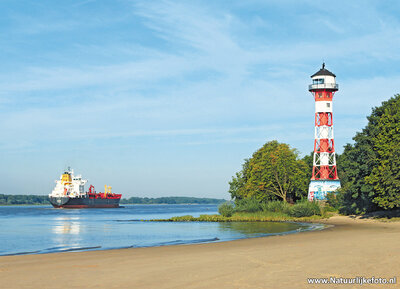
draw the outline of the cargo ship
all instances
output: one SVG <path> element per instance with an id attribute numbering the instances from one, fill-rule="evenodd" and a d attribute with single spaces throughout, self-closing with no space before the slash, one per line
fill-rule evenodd
<path id="1" fill-rule="evenodd" d="M 122 194 L 115 194 L 111 192 L 111 186 L 105 185 L 104 193 L 96 192 L 93 185 L 90 185 L 89 190 L 85 193 L 85 185 L 88 181 L 80 175 L 74 175 L 74 171 L 69 168 L 61 175 L 60 179 L 55 181 L 57 184 L 49 196 L 50 203 L 56 208 L 118 208 Z"/>

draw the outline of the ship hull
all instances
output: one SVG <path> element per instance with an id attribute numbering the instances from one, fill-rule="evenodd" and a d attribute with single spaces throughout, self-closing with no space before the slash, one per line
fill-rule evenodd
<path id="1" fill-rule="evenodd" d="M 82 198 L 58 197 L 50 197 L 49 199 L 51 204 L 56 208 L 118 208 L 119 206 L 120 199 L 96 198 L 90 198 L 86 197 Z"/>

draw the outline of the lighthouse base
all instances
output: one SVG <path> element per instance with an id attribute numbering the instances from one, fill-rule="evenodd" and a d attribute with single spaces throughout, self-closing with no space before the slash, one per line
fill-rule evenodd
<path id="1" fill-rule="evenodd" d="M 318 200 L 326 200 L 326 197 L 327 193 L 332 193 L 336 191 L 341 186 L 339 180 L 311 180 L 309 187 L 308 198 L 309 201 Z"/>

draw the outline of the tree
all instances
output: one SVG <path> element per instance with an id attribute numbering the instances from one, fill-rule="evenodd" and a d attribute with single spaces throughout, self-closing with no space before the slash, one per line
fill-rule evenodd
<path id="1" fill-rule="evenodd" d="M 337 159 L 339 177 L 343 186 L 338 190 L 339 194 L 338 197 L 341 201 L 340 208 L 341 213 L 350 214 L 360 214 L 375 210 L 376 206 L 372 201 L 373 191 L 373 187 L 365 182 L 365 178 L 370 175 L 374 164 L 375 155 L 372 149 L 368 132 L 368 128 L 365 128 L 362 133 L 358 133 L 353 139 L 355 140 L 355 145 L 348 144 L 345 146 L 343 154 Z"/>
<path id="2" fill-rule="evenodd" d="M 400 150 L 399 146 L 400 142 L 400 95 L 398 95 L 383 103 L 381 107 L 375 110 L 374 115 L 376 119 L 375 125 L 376 129 L 376 134 L 372 140 L 373 149 L 376 153 L 376 158 L 375 165 L 370 175 L 366 178 L 366 182 L 374 187 L 374 197 L 373 202 L 383 209 L 391 209 L 400 207 Z"/>
<path id="3" fill-rule="evenodd" d="M 245 186 L 248 178 L 249 168 L 249 159 L 245 159 L 243 164 L 242 166 L 242 170 L 236 173 L 235 175 L 229 183 L 230 187 L 228 192 L 230 193 L 231 197 L 231 199 L 239 200 L 247 197 L 247 195 L 245 191 Z"/>
<path id="4" fill-rule="evenodd" d="M 381 107 L 375 107 L 369 117 L 367 126 L 353 138 L 355 143 L 346 145 L 343 153 L 338 160 L 338 168 L 339 176 L 342 182 L 342 187 L 339 191 L 341 202 L 341 212 L 349 214 L 358 214 L 381 209 L 389 209 L 400 207 L 400 150 L 398 146 L 400 139 L 400 95 L 396 95 L 388 101 L 382 103 Z"/>
<path id="5" fill-rule="evenodd" d="M 245 161 L 241 172 L 237 173 L 230 183 L 230 188 L 231 198 L 237 200 L 252 197 L 260 201 L 265 201 L 277 199 L 281 199 L 285 201 L 292 199 L 300 198 L 307 194 L 307 185 L 309 180 L 307 177 L 307 165 L 303 160 L 299 159 L 298 153 L 296 149 L 292 149 L 289 145 L 275 141 L 270 141 L 257 151 L 253 155 L 250 159 Z"/>
<path id="6" fill-rule="evenodd" d="M 309 154 L 304 156 L 302 159 L 306 165 L 307 166 L 306 171 L 306 177 L 307 181 L 311 179 L 312 175 L 313 165 L 313 157 L 314 153 L 313 151 Z"/>

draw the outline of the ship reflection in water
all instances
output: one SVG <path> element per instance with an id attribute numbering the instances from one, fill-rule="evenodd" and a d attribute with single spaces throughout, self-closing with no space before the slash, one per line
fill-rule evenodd
<path id="1" fill-rule="evenodd" d="M 57 246 L 66 247 L 79 247 L 82 240 L 80 233 L 82 233 L 82 227 L 79 216 L 69 217 L 63 216 L 55 218 L 55 223 L 52 228 L 54 245 L 55 243 Z"/>
<path id="2" fill-rule="evenodd" d="M 53 228 L 53 233 L 58 234 L 56 235 L 63 234 L 79 234 L 81 225 L 79 221 L 79 217 L 59 217 L 54 220 L 56 220 L 56 224 Z"/>

